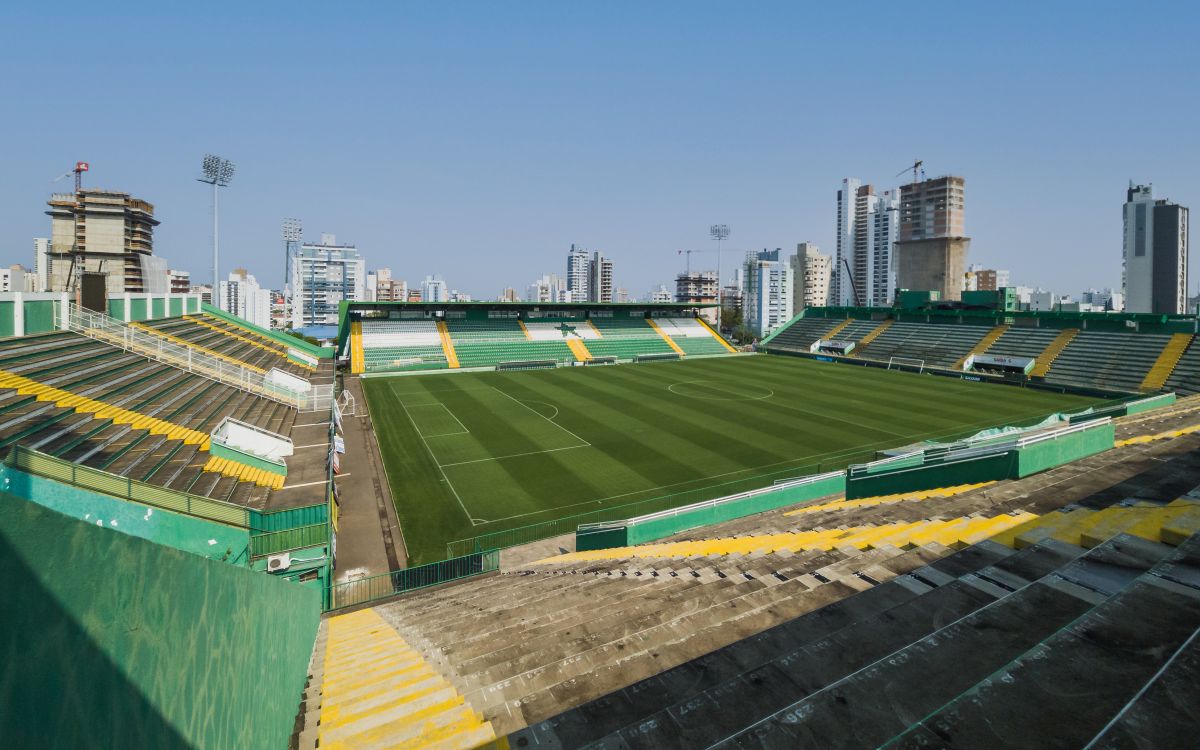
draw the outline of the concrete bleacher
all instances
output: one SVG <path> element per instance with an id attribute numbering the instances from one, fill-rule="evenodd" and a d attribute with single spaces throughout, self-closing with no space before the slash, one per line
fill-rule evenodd
<path id="1" fill-rule="evenodd" d="M 1047 381 L 1068 384 L 1131 391 L 1137 391 L 1163 349 L 1170 339 L 1170 335 L 1080 331 L 1054 360 L 1046 375 Z"/>
<path id="2" fill-rule="evenodd" d="M 1183 395 L 1189 395 L 1200 392 L 1200 337 L 1194 337 L 1165 382 L 1165 388 Z"/>
<path id="3" fill-rule="evenodd" d="M 1200 462 L 1192 458 L 1200 442 L 1188 436 L 1108 452 L 1042 476 L 853 500 L 832 498 L 693 530 L 648 545 L 559 555 L 370 608 L 433 670 L 428 679 L 447 682 L 470 710 L 513 747 L 797 746 L 876 746 L 923 731 L 920 720 L 960 697 L 972 705 L 997 669 L 1043 661 L 1044 643 L 1058 644 L 1073 623 L 1104 623 L 1115 612 L 1128 620 L 1142 606 L 1158 606 L 1191 626 L 1151 630 L 1138 644 L 1156 657 L 1144 661 L 1108 702 L 1071 731 L 1098 736 L 1109 720 L 1158 709 L 1137 692 L 1173 663 L 1200 622 L 1200 571 L 1190 572 L 1200 556 L 1200 499 L 1178 493 L 1200 481 Z M 986 715 L 1031 746 L 1038 744 L 998 705 Z M 1121 649 L 1101 650 L 1102 659 L 1084 662 L 1100 670 L 1121 664 Z M 988 746 L 970 726 L 956 747 Z M 373 682 L 379 702 L 388 694 L 386 674 Z M 1122 433 L 1161 426 L 1134 420 Z M 310 692 L 309 711 L 322 700 L 319 684 Z M 1081 495 L 1063 476 L 1087 476 L 1072 483 L 1091 494 Z"/>
<path id="4" fill-rule="evenodd" d="M 362 325 L 362 344 L 366 371 L 434 369 L 447 367 L 447 360 L 436 323 L 431 320 L 420 319 L 416 320 L 363 320 Z"/>
<path id="5" fill-rule="evenodd" d="M 991 326 L 981 326 L 896 322 L 869 343 L 854 352 L 856 356 L 885 362 L 896 356 L 924 360 L 925 366 L 950 368 L 992 330 Z"/>
<path id="6" fill-rule="evenodd" d="M 176 342 L 264 371 L 276 368 L 307 378 L 311 377 L 317 368 L 291 361 L 287 357 L 287 347 L 275 341 L 237 327 L 219 318 L 208 315 L 196 315 L 152 320 L 139 324 L 131 324 L 142 329 L 168 337 Z"/>
<path id="7" fill-rule="evenodd" d="M 285 436 L 297 418 L 295 408 L 145 358 L 72 333 L 60 332 L 0 341 L 0 450 L 17 444 L 69 461 L 151 484 L 246 505 L 264 505 L 269 489 L 254 482 L 240 481 L 236 471 L 209 471 L 208 435 L 227 416 Z"/>
<path id="8" fill-rule="evenodd" d="M 810 318 L 806 317 L 798 320 L 777 334 L 771 341 L 771 348 L 777 348 L 782 350 L 807 352 L 816 341 L 827 338 L 827 334 L 845 321 L 832 318 Z"/>

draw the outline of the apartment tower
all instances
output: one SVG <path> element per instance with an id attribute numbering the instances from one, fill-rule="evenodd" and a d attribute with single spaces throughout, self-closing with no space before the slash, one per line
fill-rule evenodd
<path id="1" fill-rule="evenodd" d="M 1170 201 L 1153 199 L 1152 185 L 1135 185 L 1131 182 L 1127 191 L 1127 199 L 1124 205 L 1123 280 L 1125 308 L 1127 312 L 1163 314 L 1183 314 L 1187 313 L 1188 249 L 1188 209 Z"/>
<path id="2" fill-rule="evenodd" d="M 960 300 L 970 239 L 964 235 L 964 178 L 955 176 L 944 176 L 908 184 L 900 188 L 899 238 L 896 244 L 896 284 L 899 289 L 939 291 L 941 300 Z"/>

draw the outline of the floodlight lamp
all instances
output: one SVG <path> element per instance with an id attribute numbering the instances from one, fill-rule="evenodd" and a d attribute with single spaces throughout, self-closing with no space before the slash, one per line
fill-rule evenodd
<path id="1" fill-rule="evenodd" d="M 728 226 L 724 224 L 717 224 L 710 227 L 710 234 L 711 238 L 719 241 L 727 239 L 730 235 L 730 230 Z"/>

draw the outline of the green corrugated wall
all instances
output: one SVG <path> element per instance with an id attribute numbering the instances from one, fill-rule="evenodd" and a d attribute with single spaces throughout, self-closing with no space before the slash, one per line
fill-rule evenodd
<path id="1" fill-rule="evenodd" d="M 296 715 L 319 620 L 320 592 L 261 573 L 204 558 L 76 520 L 10 494 L 0 492 L 0 569 L 6 584 L 7 605 L 0 621 L 0 658 L 6 678 L 0 681 L 0 747 L 287 748 Z"/>

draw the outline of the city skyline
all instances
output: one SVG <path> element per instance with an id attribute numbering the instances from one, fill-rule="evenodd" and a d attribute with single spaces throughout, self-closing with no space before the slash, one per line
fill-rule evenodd
<path id="1" fill-rule="evenodd" d="M 283 285 L 279 218 L 302 215 L 311 233 L 336 232 L 358 246 L 373 267 L 390 267 L 412 282 L 439 268 L 463 291 L 482 299 L 558 267 L 571 240 L 614 259 L 622 288 L 650 289 L 680 272 L 679 249 L 709 250 L 706 228 L 715 221 L 731 225 L 723 273 L 747 250 L 811 241 L 830 250 L 836 245 L 830 186 L 851 175 L 871 176 L 882 190 L 903 184 L 902 168 L 919 156 L 930 175 L 961 174 L 970 180 L 969 262 L 1011 269 L 1014 282 L 1064 291 L 1121 286 L 1121 201 L 1127 182 L 1148 183 L 1183 206 L 1196 203 L 1191 170 L 1199 160 L 1186 128 L 1196 104 L 1185 98 L 1179 117 L 1154 123 L 1154 139 L 1130 140 L 1119 118 L 1104 117 L 1112 90 L 1135 80 L 1144 97 L 1175 101 L 1199 59 L 1185 40 L 1190 5 L 1118 22 L 1101 11 L 1084 17 L 1051 8 L 885 8 L 860 42 L 874 52 L 837 68 L 820 62 L 836 53 L 850 10 L 763 5 L 732 16 L 716 5 L 665 5 L 638 9 L 537 6 L 516 12 L 474 5 L 469 20 L 435 7 L 380 8 L 369 21 L 313 8 L 282 18 L 251 8 L 215 57 L 198 41 L 217 29 L 207 14 L 149 6 L 127 18 L 103 16 L 85 6 L 51 19 L 27 8 L 2 11 L 13 37 L 0 58 L 12 75 L 0 84 L 5 99 L 27 112 L 54 111 L 53 118 L 8 118 L 0 131 L 13 148 L 0 189 L 0 265 L 32 264 L 30 240 L 50 235 L 44 202 L 63 187 L 51 181 L 78 159 L 92 163 L 84 186 L 130 192 L 156 205 L 155 251 L 202 283 L 208 281 L 212 222 L 196 162 L 205 151 L 220 153 L 239 163 L 238 180 L 221 195 L 221 255 L 253 271 L 266 287 Z M 82 131 L 55 108 L 46 80 L 69 73 L 69 59 L 38 54 L 52 38 L 75 37 L 76 55 L 93 58 L 125 34 L 139 34 L 146 45 L 145 106 L 130 110 L 85 93 L 79 101 L 90 125 Z M 828 124 L 796 114 L 837 112 L 853 95 L 843 85 L 897 53 L 931 62 L 953 55 L 961 65 L 929 72 L 943 89 L 968 91 L 949 128 L 928 128 L 922 98 L 885 93 L 886 136 L 874 137 L 879 121 Z M 320 118 L 291 115 L 307 111 L 352 112 L 353 138 Z M 364 96 L 369 86 L 392 77 L 404 91 L 402 102 Z M 318 40 L 337 53 L 313 62 L 287 52 Z M 936 19 L 939 41 L 912 47 L 907 39 Z M 580 52 L 607 50 L 616 43 L 623 52 L 599 65 Z M 802 28 L 807 36 L 803 55 L 782 42 Z M 1127 59 L 1152 58 L 1156 75 L 1145 77 Z M 1033 184 L 1053 185 L 1054 211 L 1049 210 Z M 711 40 L 720 29 L 725 52 L 712 60 Z M 712 254 L 693 257 L 693 268 L 712 268 Z M 1000 62 L 999 51 L 1013 47 L 1023 54 Z M 370 81 L 352 83 L 361 69 L 371 69 Z M 724 104 L 712 111 L 711 92 Z"/>

